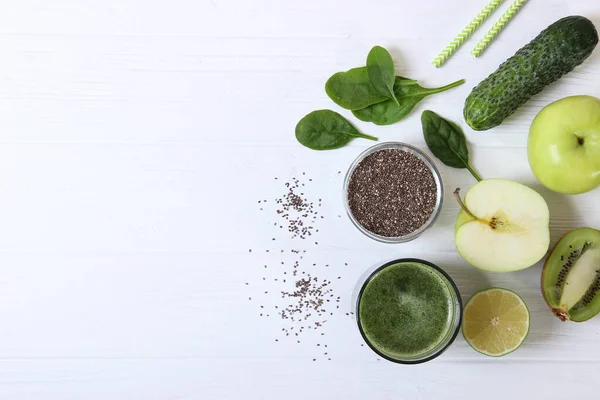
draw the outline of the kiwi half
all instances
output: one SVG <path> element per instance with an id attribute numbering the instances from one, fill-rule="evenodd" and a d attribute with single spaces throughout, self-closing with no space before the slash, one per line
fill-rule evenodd
<path id="1" fill-rule="evenodd" d="M 600 231 L 592 228 L 579 228 L 564 235 L 556 245 L 547 259 L 542 272 L 542 292 L 545 300 L 556 316 L 563 321 L 583 322 L 597 315 L 600 311 Z"/>

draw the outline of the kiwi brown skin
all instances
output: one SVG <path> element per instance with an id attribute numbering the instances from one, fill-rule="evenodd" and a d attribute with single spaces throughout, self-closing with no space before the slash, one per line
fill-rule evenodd
<path id="1" fill-rule="evenodd" d="M 562 235 L 560 239 L 557 241 L 549 252 L 547 256 L 542 270 L 540 286 L 543 298 L 548 306 L 552 311 L 554 315 L 564 322 L 570 320 L 567 310 L 555 307 L 551 305 L 549 300 L 546 296 L 544 288 L 544 282 L 546 274 L 548 267 L 548 263 L 551 257 L 559 243 L 564 239 L 566 235 L 573 231 L 571 230 Z"/>
<path id="2" fill-rule="evenodd" d="M 578 228 L 567 232 L 557 241 L 549 253 L 545 261 L 542 272 L 541 277 L 541 287 L 542 295 L 546 303 L 556 317 L 558 317 L 561 321 L 584 322 L 593 317 L 595 314 L 585 319 L 572 319 L 569 314 L 568 310 L 563 307 L 557 307 L 551 304 L 551 300 L 547 297 L 546 292 L 544 288 L 544 283 L 546 276 L 547 271 L 550 269 L 549 262 L 558 246 L 559 246 L 565 237 L 575 231 L 582 229 L 587 229 L 595 231 L 600 233 L 600 230 L 592 228 Z"/>

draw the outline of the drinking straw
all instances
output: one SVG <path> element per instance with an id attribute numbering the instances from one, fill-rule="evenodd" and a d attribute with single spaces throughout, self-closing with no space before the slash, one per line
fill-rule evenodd
<path id="1" fill-rule="evenodd" d="M 433 61 L 432 64 L 437 68 L 443 65 L 450 56 L 459 48 L 466 38 L 468 38 L 489 16 L 504 0 L 491 0 L 488 4 L 455 38 Z"/>
<path id="2" fill-rule="evenodd" d="M 519 10 L 528 0 L 516 0 L 510 7 L 494 25 L 490 30 L 481 40 L 475 47 L 472 51 L 472 53 L 475 57 L 479 57 L 488 46 L 495 38 L 498 34 L 514 16 Z"/>

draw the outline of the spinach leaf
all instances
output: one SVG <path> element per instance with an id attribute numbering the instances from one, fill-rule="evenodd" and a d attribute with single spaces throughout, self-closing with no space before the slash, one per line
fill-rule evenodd
<path id="1" fill-rule="evenodd" d="M 421 118 L 424 136 L 426 142 L 432 153 L 446 165 L 455 168 L 467 168 L 478 181 L 482 181 L 480 177 L 470 166 L 468 160 L 469 158 L 466 139 L 462 130 L 458 125 L 441 117 L 432 111 L 426 110 L 422 114 Z"/>
<path id="2" fill-rule="evenodd" d="M 363 138 L 371 140 L 378 140 L 377 138 L 361 133 L 341 115 L 331 110 L 318 110 L 310 113 L 300 120 L 296 126 L 295 133 L 297 140 L 304 146 L 314 150 L 333 150 L 344 146 L 355 138 Z"/>
<path id="3" fill-rule="evenodd" d="M 378 93 L 386 96 L 393 100 L 395 104 L 399 105 L 394 92 L 395 73 L 395 69 L 392 58 L 387 50 L 380 46 L 376 46 L 372 48 L 367 57 L 367 61 L 366 65 L 369 79 L 371 84 Z"/>
<path id="4" fill-rule="evenodd" d="M 358 67 L 345 72 L 339 72 L 330 77 L 326 83 L 325 88 L 327 95 L 338 105 L 343 108 L 350 110 L 362 109 L 370 105 L 384 101 L 388 99 L 390 95 L 381 94 L 374 88 L 369 79 L 369 75 L 366 67 Z"/>
<path id="5" fill-rule="evenodd" d="M 396 77 L 394 91 L 399 103 L 398 105 L 391 99 L 375 104 L 369 106 L 363 109 L 351 111 L 359 119 L 366 122 L 372 122 L 378 125 L 388 125 L 397 122 L 406 117 L 421 100 L 430 95 L 442 92 L 460 85 L 464 83 L 464 80 L 459 80 L 448 85 L 437 88 L 424 88 L 417 84 L 416 81 L 401 77 Z"/>

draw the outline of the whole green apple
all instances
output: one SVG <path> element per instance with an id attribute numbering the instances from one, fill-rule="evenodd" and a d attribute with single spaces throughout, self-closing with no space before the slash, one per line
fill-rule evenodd
<path id="1" fill-rule="evenodd" d="M 539 181 L 548 188 L 557 192 L 571 194 L 577 194 L 589 191 L 600 185 L 600 99 L 590 96 L 572 96 L 557 101 L 543 108 L 533 121 L 530 129 L 528 141 L 528 159 L 533 172 Z"/>

